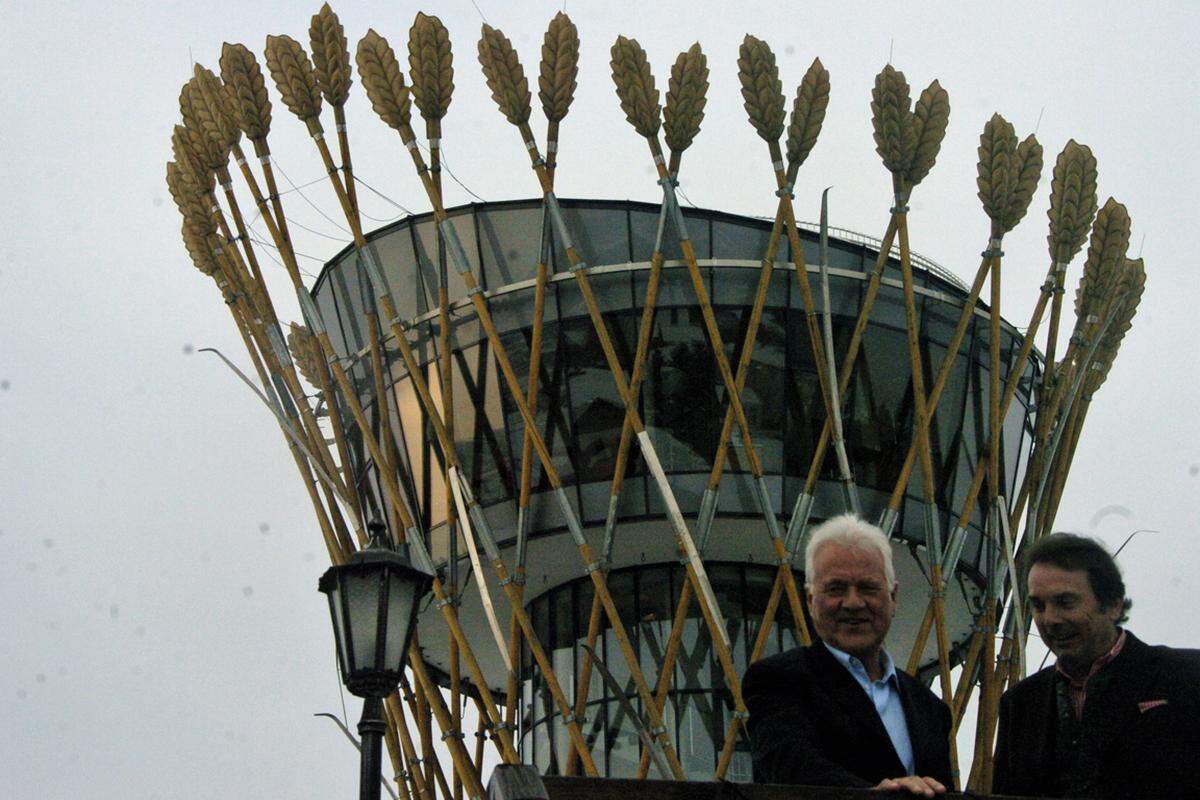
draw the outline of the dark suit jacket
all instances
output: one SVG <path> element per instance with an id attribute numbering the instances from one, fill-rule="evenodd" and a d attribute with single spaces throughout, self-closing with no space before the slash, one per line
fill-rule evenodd
<path id="1" fill-rule="evenodd" d="M 1200 798 L 1200 651 L 1146 645 L 1128 632 L 1121 652 L 1090 681 L 1109 676 L 1094 691 L 1091 681 L 1083 710 L 1080 755 L 1096 768 L 1093 796 L 1109 798 Z M 1057 672 L 1053 665 L 1021 681 L 1003 695 L 1000 706 L 998 737 L 993 778 L 993 792 L 1005 795 L 1052 796 L 1056 786 Z"/>
<path id="2" fill-rule="evenodd" d="M 819 640 L 810 646 L 798 648 L 755 662 L 746 673 L 741 689 L 748 708 L 755 782 L 820 786 L 872 787 L 883 779 L 905 775 L 905 770 L 867 693 Z M 899 691 L 913 749 L 916 773 L 952 785 L 949 751 L 950 712 L 944 703 L 909 675 L 897 669 Z"/>

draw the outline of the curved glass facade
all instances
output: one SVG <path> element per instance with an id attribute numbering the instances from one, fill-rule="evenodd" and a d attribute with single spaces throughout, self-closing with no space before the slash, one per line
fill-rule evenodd
<path id="1" fill-rule="evenodd" d="M 697 604 L 692 602 L 684 625 L 663 717 L 689 780 L 711 780 L 732 714 L 732 700 Z M 630 621 L 626 627 L 650 688 L 657 682 L 685 573 L 680 565 L 653 565 L 612 571 L 607 580 L 622 619 Z M 584 658 L 592 591 L 591 581 L 583 580 L 555 588 L 531 601 L 528 611 L 568 699 L 573 705 Z M 735 666 L 741 675 L 760 628 L 776 571 L 772 567 L 713 562 L 706 567 L 727 627 Z M 600 776 L 633 778 L 637 773 L 642 750 L 638 732 L 619 696 L 592 670 L 583 728 Z M 522 760 L 536 765 L 541 774 L 564 774 L 570 749 L 566 727 L 526 649 L 521 667 L 521 712 L 518 724 Z M 623 690 L 628 707 L 644 719 L 642 705 L 612 631 L 605 625 L 594 649 Z M 763 653 L 769 655 L 795 646 L 790 609 L 782 602 Z M 747 741 L 743 737 L 736 746 L 728 775 L 729 780 L 749 781 L 752 775 Z M 659 777 L 652 766 L 648 777 Z"/>
<path id="2" fill-rule="evenodd" d="M 445 275 L 454 307 L 452 349 L 454 439 L 460 460 L 502 543 L 514 532 L 524 422 L 500 382 L 494 357 L 454 270 L 438 265 L 433 222 L 416 216 L 372 235 L 402 317 L 412 324 L 411 340 L 437 395 L 435 297 L 440 273 Z M 542 433 L 584 524 L 603 524 L 623 416 L 618 394 L 573 279 L 556 270 L 547 293 L 537 418 Z M 725 395 L 683 262 L 666 262 L 639 408 L 685 514 L 694 513 L 716 449 Z M 799 289 L 783 242 L 742 398 L 778 514 L 787 517 L 801 488 L 824 418 Z M 843 406 L 848 450 L 867 516 L 878 516 L 900 471 L 911 439 L 913 406 L 898 266 L 887 268 Z M 527 379 L 534 272 L 541 233 L 541 203 L 526 201 L 465 207 L 450 212 L 521 382 Z M 632 363 L 657 218 L 657 206 L 629 202 L 563 201 L 565 216 L 586 262 L 618 355 L 627 370 Z M 978 312 L 959 351 L 931 430 L 942 530 L 953 526 L 986 438 L 989 331 L 983 314 Z M 770 228 L 767 221 L 687 208 L 685 215 L 731 363 L 739 354 Z M 389 346 L 391 420 L 413 504 L 419 509 L 435 558 L 446 558 L 452 548 L 445 532 L 446 496 L 433 437 L 397 353 Z M 368 414 L 376 416 L 365 350 L 364 310 L 371 296 L 353 254 L 346 252 L 328 266 L 313 292 L 336 349 L 348 356 Z M 868 244 L 830 239 L 831 301 L 837 354 L 846 349 L 877 252 Z M 966 291 L 928 269 L 915 271 L 926 387 L 942 362 Z M 1009 498 L 1023 470 L 1032 420 L 1029 390 L 1040 367 L 1035 354 L 1020 379 L 1015 401 L 1004 423 L 1003 492 Z M 664 508 L 634 450 L 618 510 L 623 520 L 661 517 Z M 744 490 L 745 464 L 733 447 L 719 503 L 721 516 L 758 515 L 751 493 Z M 534 463 L 533 537 L 560 526 L 541 468 Z M 918 474 L 914 474 L 895 534 L 923 543 Z M 379 506 L 374 466 L 354 442 L 360 490 L 370 505 Z M 832 456 L 818 487 L 816 515 L 837 504 Z M 976 508 L 962 566 L 973 573 L 979 559 L 981 514 Z M 1004 364 L 1012 364 L 1022 340 L 1007 324 L 1001 333 Z M 817 260 L 815 235 L 802 231 L 807 264 Z M 555 246 L 551 269 L 566 263 Z M 667 258 L 679 258 L 677 245 L 667 248 Z"/>

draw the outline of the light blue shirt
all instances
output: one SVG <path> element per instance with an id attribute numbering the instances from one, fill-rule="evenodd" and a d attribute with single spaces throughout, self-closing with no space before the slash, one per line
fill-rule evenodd
<path id="1" fill-rule="evenodd" d="M 872 682 L 863 663 L 855 657 L 825 643 L 830 653 L 842 664 L 870 698 L 908 775 L 915 775 L 915 763 L 911 741 L 899 691 L 899 685 L 894 663 L 886 651 L 881 651 L 883 666 L 883 678 Z"/>

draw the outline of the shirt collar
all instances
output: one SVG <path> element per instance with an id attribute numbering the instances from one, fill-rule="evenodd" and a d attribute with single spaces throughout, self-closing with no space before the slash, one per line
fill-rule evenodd
<path id="1" fill-rule="evenodd" d="M 1096 659 L 1091 666 L 1085 677 L 1077 679 L 1065 671 L 1060 662 L 1056 662 L 1056 671 L 1074 685 L 1083 685 L 1106 665 L 1116 658 L 1121 651 L 1126 640 L 1126 631 L 1122 628 L 1118 628 L 1119 634 L 1114 644 L 1110 650 Z"/>
<path id="2" fill-rule="evenodd" d="M 825 642 L 821 642 L 842 666 L 853 673 L 858 672 L 869 679 L 869 675 L 864 664 L 856 657 L 830 645 Z M 881 682 L 890 682 L 899 685 L 894 662 L 885 649 L 880 651 L 883 671 Z"/>

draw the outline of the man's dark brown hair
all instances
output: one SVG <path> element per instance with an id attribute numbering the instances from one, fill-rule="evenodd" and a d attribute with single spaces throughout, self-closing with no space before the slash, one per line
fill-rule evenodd
<path id="1" fill-rule="evenodd" d="M 1022 559 L 1021 584 L 1026 587 L 1029 571 L 1035 563 L 1045 563 L 1069 571 L 1086 571 L 1090 586 L 1102 608 L 1110 608 L 1117 604 L 1121 606 L 1121 615 L 1117 622 L 1122 623 L 1126 621 L 1133 602 L 1125 597 L 1126 590 L 1119 567 L 1103 545 L 1094 539 L 1069 533 L 1054 533 L 1037 541 L 1028 548 Z"/>

